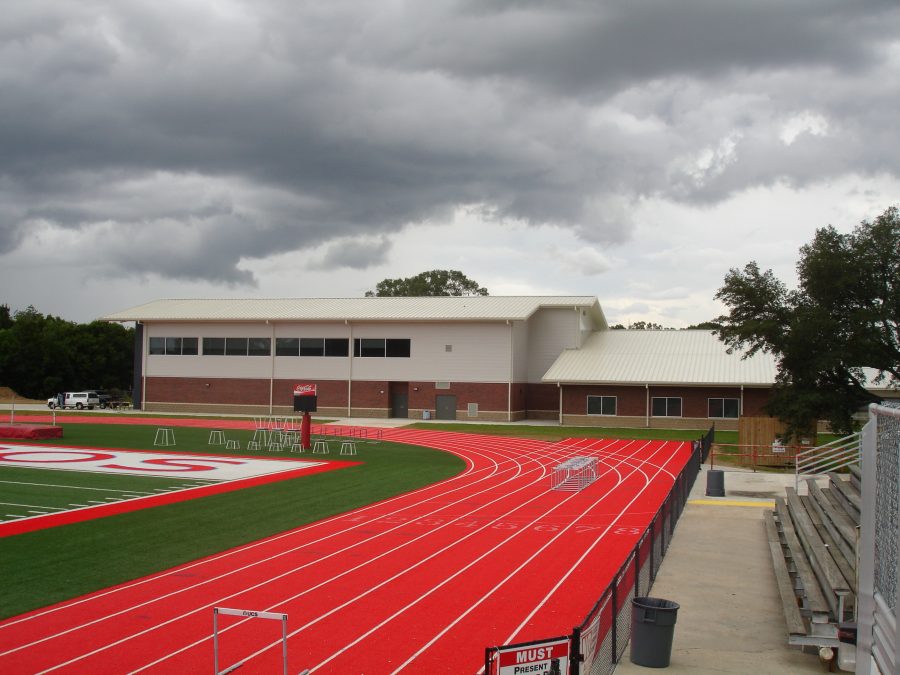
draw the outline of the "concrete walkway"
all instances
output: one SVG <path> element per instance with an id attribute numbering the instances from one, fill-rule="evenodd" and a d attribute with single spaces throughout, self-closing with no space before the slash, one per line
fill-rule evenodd
<path id="1" fill-rule="evenodd" d="M 706 497 L 706 471 L 706 466 L 698 476 L 650 595 L 679 603 L 670 665 L 664 672 L 683 674 L 711 673 L 754 674 L 820 673 L 827 671 L 815 654 L 807 654 L 787 645 L 787 633 L 763 522 L 764 509 L 774 507 L 774 496 L 783 496 L 785 485 L 793 485 L 793 475 L 724 471 L 725 497 Z M 615 675 L 647 674 L 661 670 L 631 664 L 629 644 Z"/>

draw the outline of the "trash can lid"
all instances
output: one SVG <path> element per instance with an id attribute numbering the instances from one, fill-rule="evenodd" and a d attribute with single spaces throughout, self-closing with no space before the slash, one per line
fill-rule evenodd
<path id="1" fill-rule="evenodd" d="M 636 606 L 649 609 L 673 610 L 677 610 L 681 607 L 679 604 L 673 601 L 650 597 L 636 597 L 632 599 L 633 606 Z"/>

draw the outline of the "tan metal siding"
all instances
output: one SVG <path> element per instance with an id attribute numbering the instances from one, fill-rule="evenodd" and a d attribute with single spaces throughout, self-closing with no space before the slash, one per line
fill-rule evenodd
<path id="1" fill-rule="evenodd" d="M 535 314 L 528 323 L 529 328 L 528 347 L 528 371 L 527 376 L 529 382 L 540 382 L 543 375 L 565 349 L 574 348 L 579 338 L 580 314 L 572 307 L 564 309 L 542 309 Z"/>

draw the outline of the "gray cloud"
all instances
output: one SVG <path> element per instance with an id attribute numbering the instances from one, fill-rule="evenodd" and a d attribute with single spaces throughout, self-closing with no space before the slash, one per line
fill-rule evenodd
<path id="1" fill-rule="evenodd" d="M 634 234 L 633 208 L 647 197 L 708 206 L 748 189 L 779 184 L 802 186 L 850 173 L 897 175 L 900 11 L 895 2 L 786 1 L 720 2 L 710 0 L 613 2 L 449 1 L 397 4 L 344 0 L 324 4 L 275 1 L 158 5 L 126 0 L 71 3 L 37 0 L 12 5 L 0 20 L 0 252 L 13 254 L 27 238 L 54 231 L 75 233 L 91 244 L 82 251 L 104 275 L 200 280 L 251 287 L 256 281 L 241 262 L 284 252 L 321 249 L 327 261 L 362 270 L 386 262 L 393 232 L 444 218 L 463 205 L 481 208 L 494 219 L 567 227 L 591 245 L 622 244 Z M 804 118 L 824 121 L 813 133 L 801 125 Z M 787 144 L 783 130 L 792 124 L 800 129 Z"/>

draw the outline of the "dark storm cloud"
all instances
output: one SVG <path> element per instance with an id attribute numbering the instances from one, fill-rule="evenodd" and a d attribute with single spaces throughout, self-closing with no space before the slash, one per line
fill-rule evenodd
<path id="1" fill-rule="evenodd" d="M 77 3 L 32 1 L 7 8 L 0 22 L 0 253 L 14 251 L 32 232 L 75 231 L 93 243 L 86 253 L 105 275 L 149 275 L 253 284 L 241 261 L 340 243 L 346 266 L 359 269 L 385 261 L 392 233 L 406 226 L 447 217 L 459 206 L 478 206 L 495 218 L 571 227 L 590 242 L 621 242 L 630 236 L 629 206 L 646 196 L 710 204 L 747 188 L 781 182 L 804 184 L 851 172 L 896 172 L 900 11 L 894 2 L 774 1 L 468 2 L 188 2 L 165 6 L 133 0 Z M 781 130 L 790 122 L 800 130 L 786 143 Z"/>

